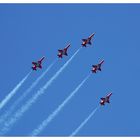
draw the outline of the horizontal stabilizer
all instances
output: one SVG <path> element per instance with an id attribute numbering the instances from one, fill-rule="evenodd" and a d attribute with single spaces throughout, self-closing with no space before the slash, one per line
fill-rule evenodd
<path id="1" fill-rule="evenodd" d="M 88 39 L 82 39 L 82 41 L 86 41 Z"/>
<path id="2" fill-rule="evenodd" d="M 36 62 L 32 62 L 33 66 L 34 65 L 38 64 Z"/>
<path id="3" fill-rule="evenodd" d="M 36 67 L 32 67 L 33 70 L 37 70 Z"/>
<path id="4" fill-rule="evenodd" d="M 96 68 L 97 66 L 96 65 L 92 65 L 92 67 Z"/>
<path id="5" fill-rule="evenodd" d="M 60 58 L 62 58 L 62 55 L 56 55 Z"/>
<path id="6" fill-rule="evenodd" d="M 93 73 L 96 73 L 96 70 L 92 70 Z"/>
<path id="7" fill-rule="evenodd" d="M 58 50 L 60 53 L 64 51 L 62 50 Z"/>

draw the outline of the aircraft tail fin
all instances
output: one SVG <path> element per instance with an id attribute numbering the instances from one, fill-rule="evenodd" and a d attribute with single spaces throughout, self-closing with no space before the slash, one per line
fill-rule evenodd
<path id="1" fill-rule="evenodd" d="M 92 67 L 97 68 L 97 65 L 92 65 Z"/>
<path id="2" fill-rule="evenodd" d="M 82 39 L 82 41 L 87 41 L 87 39 Z"/>

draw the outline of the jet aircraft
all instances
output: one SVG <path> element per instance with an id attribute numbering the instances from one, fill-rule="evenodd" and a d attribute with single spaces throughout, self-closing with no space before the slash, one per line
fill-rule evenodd
<path id="1" fill-rule="evenodd" d="M 110 96 L 113 94 L 111 93 L 109 93 L 105 98 L 101 98 L 100 103 L 101 105 L 105 105 L 105 103 L 110 103 L 109 98 L 110 100 Z"/>
<path id="2" fill-rule="evenodd" d="M 64 49 L 58 50 L 58 55 L 56 55 L 60 58 L 64 57 L 62 56 L 65 55 L 67 56 L 67 54 L 68 56 L 67 51 L 70 46 L 70 44 L 68 44 Z"/>
<path id="3" fill-rule="evenodd" d="M 92 73 L 96 73 L 98 70 L 101 71 L 101 66 L 104 62 L 104 60 L 102 60 L 99 64 L 95 65 L 92 65 L 92 71 L 91 69 Z"/>
<path id="4" fill-rule="evenodd" d="M 87 39 L 82 39 L 82 41 L 83 41 L 81 45 L 84 47 L 88 47 L 86 46 L 87 44 L 91 45 L 92 43 L 91 44 L 91 39 L 94 37 L 95 33 L 91 34 Z"/>
<path id="5" fill-rule="evenodd" d="M 32 62 L 33 66 L 32 67 L 33 70 L 37 70 L 37 68 L 43 69 L 42 68 L 42 62 L 45 57 L 42 57 L 41 59 L 36 62 Z"/>

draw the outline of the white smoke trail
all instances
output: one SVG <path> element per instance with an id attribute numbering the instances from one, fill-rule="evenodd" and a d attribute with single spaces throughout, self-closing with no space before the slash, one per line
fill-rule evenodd
<path id="1" fill-rule="evenodd" d="M 52 67 L 57 61 L 57 58 L 56 60 L 52 62 L 46 70 L 38 77 L 34 83 L 32 83 L 32 84 L 20 97 L 20 98 L 15 101 L 13 105 L 12 103 L 12 107 L 11 105 L 10 109 L 9 109 L 4 113 L 5 114 L 1 116 L 0 119 L 0 124 L 4 122 L 7 118 L 7 117 L 11 115 L 11 114 L 15 109 L 20 102 L 28 95 L 28 93 L 32 92 L 31 91 L 39 82 L 46 74 Z"/>
<path id="2" fill-rule="evenodd" d="M 95 113 L 97 110 L 98 108 L 99 110 L 99 106 L 95 108 L 91 113 L 80 125 L 74 132 L 70 135 L 71 137 L 76 135 L 83 127 L 89 120 Z"/>
<path id="3" fill-rule="evenodd" d="M 17 92 L 18 90 L 26 80 L 29 76 L 31 73 L 31 71 L 21 80 L 11 92 L 0 102 L 0 109 L 2 109 L 8 102 Z"/>
<path id="4" fill-rule="evenodd" d="M 10 130 L 10 129 L 16 121 L 18 121 L 19 118 L 30 108 L 33 103 L 35 103 L 39 96 L 41 96 L 44 92 L 51 84 L 59 75 L 66 67 L 72 60 L 80 50 L 80 48 L 79 48 L 66 63 L 61 67 L 49 81 L 39 90 L 38 91 L 38 92 L 29 99 L 20 109 L 16 111 L 16 112 L 9 120 L 4 123 L 4 126 L 0 132 L 0 135 L 3 135 Z"/>
<path id="5" fill-rule="evenodd" d="M 37 129 L 34 129 L 32 133 L 31 132 L 31 136 L 36 136 L 37 135 L 50 123 L 55 117 L 63 108 L 70 100 L 77 92 L 88 79 L 90 77 L 90 73 L 75 89 L 62 103 L 58 106 L 54 112 L 47 117 L 47 119 L 46 119 L 41 123 Z"/>

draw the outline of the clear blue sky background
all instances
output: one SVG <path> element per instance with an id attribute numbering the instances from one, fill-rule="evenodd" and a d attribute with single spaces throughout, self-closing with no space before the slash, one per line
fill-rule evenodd
<path id="1" fill-rule="evenodd" d="M 1 62 L 0 77 L 0 99 L 1 101 L 30 70 L 31 66 L 31 62 L 38 59 L 44 55 L 46 58 L 43 63 L 43 69 L 32 73 L 26 82 L 18 92 L 0 113 L 3 114 L 5 110 L 9 108 L 12 104 L 49 65 L 54 60 L 57 58 L 57 50 L 62 48 L 69 43 L 71 43 L 71 47 L 68 51 L 69 56 L 59 60 L 55 66 L 51 69 L 38 85 L 28 96 L 28 98 L 38 90 L 69 58 L 81 45 L 81 39 L 88 37 L 91 33 L 96 32 L 94 42 L 91 47 L 82 49 L 70 64 L 49 88 L 44 95 L 40 97 L 38 101 L 33 105 L 6 135 L 9 136 L 26 136 L 44 120 L 78 85 L 89 73 L 91 69 L 91 65 L 97 63 L 102 59 L 106 60 L 102 67 L 102 72 L 92 75 L 71 101 L 65 107 L 59 114 L 40 135 L 43 136 L 69 136 L 91 112 L 94 109 L 98 106 L 101 97 L 105 96 L 108 92 L 112 91 L 111 104 L 100 108 L 87 124 L 81 130 L 78 134 L 78 136 L 140 136 L 140 103 L 139 105 L 140 97 L 140 61 L 140 5 L 124 4 L 122 5 L 116 4 L 39 4 L 8 5 L 0 4 L 0 58 Z M 21 105 L 25 103 L 22 101 Z"/>

